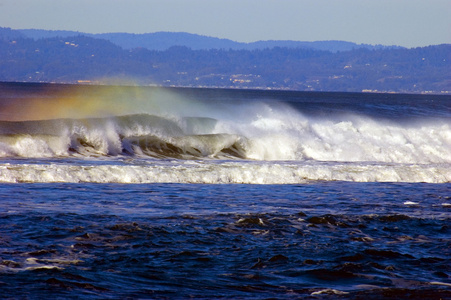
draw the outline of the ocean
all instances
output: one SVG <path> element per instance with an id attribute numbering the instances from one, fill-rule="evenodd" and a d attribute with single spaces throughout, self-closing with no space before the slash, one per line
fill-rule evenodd
<path id="1" fill-rule="evenodd" d="M 340 93 L 121 86 L 99 86 L 22 83 L 0 83 L 0 293 L 4 298 L 171 299 L 269 299 L 451 299 L 451 96 L 360 93 Z"/>

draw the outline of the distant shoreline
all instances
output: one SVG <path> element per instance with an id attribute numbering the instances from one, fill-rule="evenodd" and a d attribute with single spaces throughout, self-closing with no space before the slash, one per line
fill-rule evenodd
<path id="1" fill-rule="evenodd" d="M 181 92 L 192 91 L 197 91 L 211 93 L 235 93 L 239 92 L 248 93 L 264 93 L 277 95 L 278 94 L 300 94 L 298 93 L 315 95 L 323 94 L 327 95 L 334 94 L 345 94 L 352 95 L 365 94 L 370 96 L 373 95 L 383 95 L 400 96 L 404 95 L 415 96 L 420 96 L 420 97 L 429 95 L 449 97 L 451 101 L 451 94 L 445 93 L 408 93 L 375 91 L 367 92 L 331 91 L 307 91 L 283 89 L 236 88 L 212 87 L 171 86 L 149 85 L 114 84 L 84 83 L 71 83 L 49 82 L 33 82 L 11 81 L 0 81 L 0 91 L 4 88 L 14 86 L 45 87 L 61 89 L 70 88 L 84 88 L 93 89 L 114 87 L 118 87 L 128 89 L 139 88 L 160 89 L 158 88 Z"/>
<path id="2" fill-rule="evenodd" d="M 363 45 L 339 41 L 308 42 L 270 41 L 255 44 L 250 48 L 237 48 L 223 40 L 186 34 L 167 33 L 137 36 L 130 35 L 68 36 L 53 32 L 50 38 L 42 35 L 49 32 L 32 31 L 29 36 L 23 32 L 0 27 L 0 81 L 37 82 L 76 83 L 100 85 L 106 84 L 172 87 L 274 90 L 309 91 L 324 91 L 417 94 L 451 94 L 450 59 L 451 45 L 440 45 L 409 49 L 400 47 Z"/>

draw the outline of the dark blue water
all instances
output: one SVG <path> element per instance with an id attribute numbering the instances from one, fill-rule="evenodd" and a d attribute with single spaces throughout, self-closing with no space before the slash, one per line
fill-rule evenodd
<path id="1" fill-rule="evenodd" d="M 335 298 L 414 298 L 443 299 L 451 297 L 451 184 L 410 184 L 321 182 L 301 185 L 219 185 L 161 184 L 134 185 L 112 184 L 1 184 L 0 189 L 1 292 L 5 297 L 56 298 L 245 298 L 296 298 L 328 296 Z"/>

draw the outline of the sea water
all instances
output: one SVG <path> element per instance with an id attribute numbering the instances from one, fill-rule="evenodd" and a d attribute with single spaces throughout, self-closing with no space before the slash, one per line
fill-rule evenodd
<path id="1" fill-rule="evenodd" d="M 451 96 L 341 93 L 325 93 L 104 86 L 83 86 L 5 83 L 0 86 L 0 291 L 5 297 L 34 298 L 297 298 L 451 298 Z"/>

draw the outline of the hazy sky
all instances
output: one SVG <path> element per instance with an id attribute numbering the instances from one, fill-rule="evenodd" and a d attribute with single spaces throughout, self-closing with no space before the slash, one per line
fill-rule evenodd
<path id="1" fill-rule="evenodd" d="M 186 32 L 247 42 L 262 40 L 293 40 L 304 41 L 327 40 L 342 40 L 360 43 L 395 45 L 411 47 L 445 43 L 451 43 L 451 0 L 0 0 L 0 26 L 16 29 L 26 29 L 30 28 L 60 30 L 70 30 L 93 33 L 119 32 L 140 33 L 163 31 Z"/>

